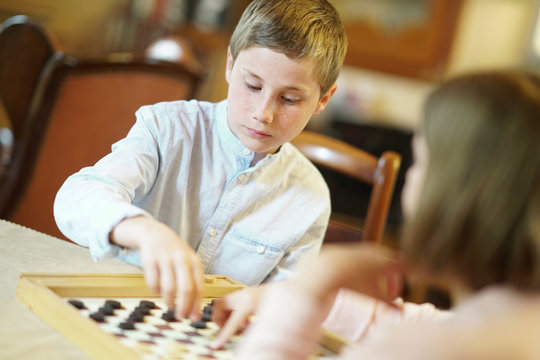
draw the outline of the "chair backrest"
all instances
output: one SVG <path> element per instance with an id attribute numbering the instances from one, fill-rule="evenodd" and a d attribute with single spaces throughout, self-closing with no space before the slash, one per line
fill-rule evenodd
<path id="1" fill-rule="evenodd" d="M 150 59 L 163 60 L 180 64 L 198 73 L 202 72 L 203 67 L 196 54 L 191 42 L 187 39 L 179 35 L 169 35 L 157 39 L 149 44 L 144 53 L 145 57 Z"/>
<path id="2" fill-rule="evenodd" d="M 53 204 L 56 193 L 68 176 L 87 166 L 91 166 L 110 151 L 112 144 L 125 136 L 135 121 L 135 112 L 140 106 L 163 101 L 193 98 L 200 81 L 200 76 L 177 64 L 154 60 L 110 61 L 79 61 L 68 56 L 57 55 L 57 61 L 51 63 L 46 84 L 39 90 L 40 104 L 32 109 L 33 127 L 26 139 L 28 145 L 23 158 L 19 160 L 18 179 L 13 179 L 9 186 L 0 186 L 0 204 L 7 204 L 3 215 L 12 221 L 58 237 L 63 237 L 57 228 L 53 216 Z"/>
<path id="3" fill-rule="evenodd" d="M 8 171 L 14 146 L 13 132 L 9 123 L 9 119 L 1 97 L 0 100 L 0 179 L 4 177 Z"/>
<path id="4" fill-rule="evenodd" d="M 366 217 L 362 227 L 344 223 L 334 219 L 330 220 L 324 243 L 332 242 L 365 241 L 379 242 L 383 238 L 388 212 L 390 206 L 397 176 L 401 162 L 401 155 L 391 151 L 384 152 L 379 158 L 343 141 L 321 134 L 309 131 L 302 131 L 292 142 L 300 151 L 318 167 L 333 170 L 372 186 Z"/>
<path id="5" fill-rule="evenodd" d="M 28 113 L 34 92 L 46 63 L 54 53 L 57 47 L 54 39 L 46 29 L 25 15 L 18 15 L 5 20 L 0 27 L 0 96 L 15 137 L 19 137 Z"/>

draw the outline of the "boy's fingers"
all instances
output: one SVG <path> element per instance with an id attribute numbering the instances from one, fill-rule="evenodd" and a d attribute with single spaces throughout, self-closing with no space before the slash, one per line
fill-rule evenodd
<path id="1" fill-rule="evenodd" d="M 192 274 L 194 283 L 193 300 L 193 304 L 189 314 L 192 321 L 199 321 L 201 316 L 200 313 L 200 305 L 202 297 L 203 291 L 203 287 L 204 279 L 203 274 L 202 265 L 199 260 L 195 255 L 193 258 L 192 270 Z"/>
<path id="2" fill-rule="evenodd" d="M 149 289 L 153 292 L 157 294 L 160 294 L 160 285 L 159 287 L 160 282 L 159 277 L 160 275 L 159 270 L 156 264 L 154 263 L 151 264 L 144 267 L 144 275 L 146 283 Z"/>
<path id="3" fill-rule="evenodd" d="M 182 318 L 186 317 L 193 307 L 195 301 L 194 297 L 195 281 L 193 274 L 189 265 L 189 258 L 187 254 L 183 254 L 181 261 L 175 261 L 175 268 L 177 276 L 178 285 L 176 290 L 177 292 L 177 299 L 175 313 L 176 318 Z"/>
<path id="4" fill-rule="evenodd" d="M 176 287 L 176 277 L 172 267 L 173 266 L 167 265 L 160 267 L 160 287 L 161 295 L 166 305 L 170 308 L 174 307 L 174 299 Z"/>
<path id="5" fill-rule="evenodd" d="M 244 328 L 249 316 L 248 312 L 241 310 L 232 311 L 228 319 L 214 340 L 209 346 L 214 349 L 218 349 L 222 347 L 230 338 Z"/>

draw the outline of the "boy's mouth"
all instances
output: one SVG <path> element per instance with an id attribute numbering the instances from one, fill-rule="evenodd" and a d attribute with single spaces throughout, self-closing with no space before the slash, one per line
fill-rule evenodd
<path id="1" fill-rule="evenodd" d="M 256 130 L 248 127 L 246 127 L 247 131 L 251 137 L 258 138 L 260 139 L 270 137 L 271 135 Z"/>

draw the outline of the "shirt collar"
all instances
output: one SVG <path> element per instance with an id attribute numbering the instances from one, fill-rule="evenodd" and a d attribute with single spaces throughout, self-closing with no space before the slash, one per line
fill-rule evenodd
<path id="1" fill-rule="evenodd" d="M 217 104 L 217 125 L 218 133 L 226 149 L 231 151 L 232 154 L 234 154 L 238 161 L 243 164 L 247 164 L 247 168 L 254 156 L 253 151 L 252 151 L 244 146 L 242 143 L 231 130 L 228 124 L 227 119 L 228 108 L 227 101 L 225 100 Z"/>

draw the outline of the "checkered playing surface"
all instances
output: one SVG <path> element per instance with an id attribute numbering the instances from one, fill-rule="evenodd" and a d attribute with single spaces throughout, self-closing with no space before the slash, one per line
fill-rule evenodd
<path id="1" fill-rule="evenodd" d="M 234 359 L 234 348 L 240 337 L 236 336 L 221 350 L 215 350 L 208 348 L 218 331 L 218 326 L 210 321 L 204 321 L 199 324 L 193 324 L 189 319 L 181 319 L 177 321 L 169 321 L 162 318 L 167 309 L 163 302 L 157 299 L 124 298 L 120 299 L 86 298 L 67 299 L 68 300 L 77 300 L 83 304 L 84 308 L 79 310 L 84 316 L 93 318 L 103 330 L 116 336 L 120 342 L 136 351 L 144 359 L 223 359 Z M 135 309 L 141 307 L 141 300 L 148 301 L 156 305 L 155 309 L 135 311 Z M 105 307 L 105 300 L 113 300 L 120 304 L 122 308 L 116 309 L 110 303 Z M 202 326 L 206 328 L 196 328 Z"/>

